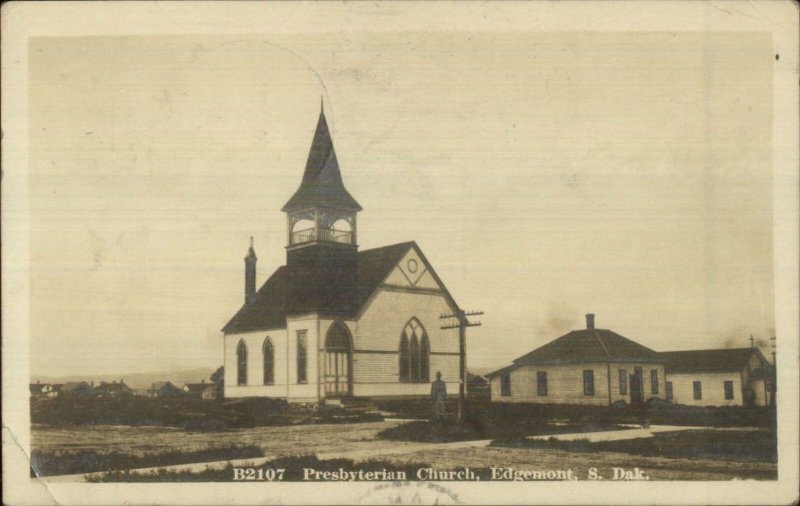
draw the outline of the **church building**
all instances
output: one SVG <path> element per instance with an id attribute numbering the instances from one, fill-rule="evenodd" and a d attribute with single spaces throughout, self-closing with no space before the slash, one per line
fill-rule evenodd
<path id="1" fill-rule="evenodd" d="M 260 288 L 256 288 L 256 255 L 252 243 L 245 259 L 244 304 L 224 327 L 224 397 L 278 397 L 293 402 L 318 402 L 345 397 L 430 396 L 430 380 L 440 370 L 450 393 L 459 391 L 459 329 L 441 329 L 441 315 L 459 312 L 458 306 L 417 244 L 412 241 L 359 251 L 357 217 L 362 208 L 344 186 L 325 115 L 321 111 L 300 187 L 281 209 L 286 215 L 286 265 L 278 267 Z"/>

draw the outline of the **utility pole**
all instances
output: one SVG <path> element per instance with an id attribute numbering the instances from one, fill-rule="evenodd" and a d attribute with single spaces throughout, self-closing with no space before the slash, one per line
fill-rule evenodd
<path id="1" fill-rule="evenodd" d="M 466 327 L 472 327 L 481 326 L 481 322 L 471 322 L 466 318 L 469 316 L 483 315 L 483 311 L 467 311 L 459 310 L 449 315 L 444 314 L 440 316 L 441 319 L 456 318 L 458 323 L 443 325 L 440 329 L 448 329 L 459 328 L 459 372 L 460 378 L 459 387 L 458 410 L 458 421 L 463 421 L 464 417 L 465 394 L 466 382 Z"/>

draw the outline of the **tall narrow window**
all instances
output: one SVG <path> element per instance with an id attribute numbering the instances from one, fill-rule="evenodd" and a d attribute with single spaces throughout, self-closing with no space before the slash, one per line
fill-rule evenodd
<path id="1" fill-rule="evenodd" d="M 584 395 L 589 396 L 595 396 L 595 390 L 593 370 L 583 370 L 583 377 Z"/>
<path id="2" fill-rule="evenodd" d="M 297 383 L 307 383 L 307 352 L 306 337 L 307 331 L 303 330 L 297 332 Z"/>
<path id="3" fill-rule="evenodd" d="M 507 373 L 500 375 L 501 396 L 511 396 L 511 390 L 510 375 Z"/>
<path id="4" fill-rule="evenodd" d="M 247 385 L 247 349 L 245 344 L 243 340 L 240 340 L 237 346 L 236 352 L 237 358 L 237 385 Z"/>
<path id="5" fill-rule="evenodd" d="M 547 383 L 547 371 L 537 371 L 537 392 L 538 396 L 547 396 L 547 390 L 548 392 Z"/>
<path id="6" fill-rule="evenodd" d="M 734 399 L 734 396 L 733 381 L 724 381 L 724 397 L 726 400 L 730 400 Z"/>
<path id="7" fill-rule="evenodd" d="M 656 370 L 651 370 L 651 390 L 652 394 L 658 394 L 659 392 L 658 371 Z"/>
<path id="8" fill-rule="evenodd" d="M 428 382 L 430 379 L 430 343 L 425 329 L 417 318 L 412 318 L 405 326 L 402 332 L 400 340 L 399 367 L 400 368 L 399 375 L 400 381 L 423 382 Z"/>
<path id="9" fill-rule="evenodd" d="M 619 391 L 620 395 L 627 395 L 628 392 L 627 373 L 626 369 L 621 369 L 618 371 L 619 375 Z"/>
<path id="10" fill-rule="evenodd" d="M 263 347 L 263 382 L 266 386 L 274 383 L 274 349 L 270 339 L 266 337 Z"/>
<path id="11" fill-rule="evenodd" d="M 404 333 L 401 337 L 400 349 L 399 364 L 399 375 L 400 381 L 409 381 L 410 377 L 409 376 L 409 344 L 407 336 Z"/>
<path id="12" fill-rule="evenodd" d="M 411 380 L 415 381 L 419 381 L 419 347 L 418 342 L 416 336 L 410 338 L 410 368 L 409 373 Z"/>
<path id="13" fill-rule="evenodd" d="M 665 394 L 667 400 L 672 400 L 673 398 L 673 386 L 672 382 L 666 382 L 665 386 L 666 386 Z"/>
<path id="14" fill-rule="evenodd" d="M 693 395 L 695 400 L 699 400 L 702 399 L 702 391 L 701 382 L 699 381 L 694 381 L 693 384 Z"/>
<path id="15" fill-rule="evenodd" d="M 423 333 L 420 343 L 420 351 L 419 355 L 420 365 L 420 381 L 426 382 L 430 381 L 429 348 L 429 341 L 427 335 Z"/>

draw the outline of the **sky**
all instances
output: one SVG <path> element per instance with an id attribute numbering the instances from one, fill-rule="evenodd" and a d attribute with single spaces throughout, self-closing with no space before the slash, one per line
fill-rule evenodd
<path id="1" fill-rule="evenodd" d="M 357 220 L 361 250 L 415 239 L 462 308 L 483 310 L 482 325 L 468 332 L 468 365 L 479 368 L 495 368 L 583 324 L 585 312 L 597 313 L 597 324 L 659 351 L 748 345 L 752 333 L 766 353 L 774 330 L 772 211 L 772 56 L 769 34 L 740 33 L 364 33 L 296 35 L 32 38 L 29 47 L 30 281 L 31 375 L 99 374 L 218 366 L 223 362 L 221 328 L 242 304 L 244 257 L 252 234 L 258 256 L 258 285 L 285 261 L 286 220 L 280 209 L 300 183 L 322 98 L 345 184 L 364 209 Z"/>

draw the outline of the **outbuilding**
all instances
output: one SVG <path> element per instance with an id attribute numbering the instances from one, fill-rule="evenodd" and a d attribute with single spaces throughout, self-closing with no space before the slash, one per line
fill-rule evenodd
<path id="1" fill-rule="evenodd" d="M 668 377 L 666 386 L 667 398 L 677 404 L 700 406 L 763 406 L 769 403 L 771 371 L 772 366 L 757 347 L 741 348 L 694 350 L 664 352 L 660 354 L 664 359 Z"/>

